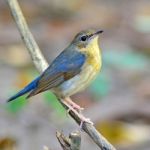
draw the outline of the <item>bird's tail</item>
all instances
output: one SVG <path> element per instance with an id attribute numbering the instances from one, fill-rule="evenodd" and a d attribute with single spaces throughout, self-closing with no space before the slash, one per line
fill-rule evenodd
<path id="1" fill-rule="evenodd" d="M 30 83 L 23 89 L 13 96 L 8 99 L 7 102 L 8 102 L 12 101 L 21 96 L 35 89 L 37 85 L 39 78 L 40 77 L 37 78 Z"/>

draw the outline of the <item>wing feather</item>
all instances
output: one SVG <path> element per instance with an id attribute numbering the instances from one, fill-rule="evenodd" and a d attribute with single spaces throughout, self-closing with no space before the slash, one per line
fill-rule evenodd
<path id="1" fill-rule="evenodd" d="M 79 73 L 80 72 L 83 65 L 85 61 L 85 55 L 81 53 L 75 51 L 75 52 L 67 51 L 65 51 L 61 53 L 54 61 L 43 73 L 40 78 L 38 82 L 37 88 L 36 88 L 29 94 L 27 98 L 31 97 L 32 96 L 47 90 L 58 86 L 64 82 L 65 81 L 73 77 Z M 71 52 L 71 54 L 69 53 Z"/>

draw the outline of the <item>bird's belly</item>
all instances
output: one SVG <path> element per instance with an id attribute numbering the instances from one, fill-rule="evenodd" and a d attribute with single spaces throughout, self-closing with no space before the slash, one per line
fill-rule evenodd
<path id="1" fill-rule="evenodd" d="M 93 66 L 89 65 L 85 67 L 84 67 L 80 73 L 81 74 L 79 74 L 72 78 L 64 82 L 58 87 L 54 89 L 53 88 L 54 93 L 55 93 L 61 97 L 67 97 L 72 95 L 82 90 L 88 86 L 90 82 L 94 79 L 98 72 L 99 71 L 95 70 Z"/>

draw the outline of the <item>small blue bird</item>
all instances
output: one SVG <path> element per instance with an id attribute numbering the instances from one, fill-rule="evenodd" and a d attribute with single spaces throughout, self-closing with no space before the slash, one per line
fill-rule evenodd
<path id="1" fill-rule="evenodd" d="M 99 34 L 103 32 L 102 30 L 96 31 L 98 30 L 90 29 L 81 32 L 77 34 L 69 46 L 63 51 L 56 58 L 42 74 L 30 83 L 23 89 L 15 95 L 8 99 L 8 103 L 9 102 L 27 93 L 29 93 L 30 94 L 26 97 L 28 98 L 37 94 L 43 92 L 47 90 L 51 90 L 54 93 L 68 105 L 70 109 L 72 109 L 81 110 L 82 108 L 78 105 L 71 101 L 70 96 L 86 88 L 89 84 L 96 76 L 100 70 L 101 68 L 101 54 L 100 49 L 98 44 L 98 40 Z M 90 121 L 86 118 L 83 117 L 79 117 L 84 121 L 88 122 Z"/>

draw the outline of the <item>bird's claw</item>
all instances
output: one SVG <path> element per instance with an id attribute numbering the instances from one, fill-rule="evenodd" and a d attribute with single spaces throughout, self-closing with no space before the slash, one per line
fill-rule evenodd
<path id="1" fill-rule="evenodd" d="M 70 105 L 65 101 L 62 102 L 68 107 L 67 113 L 68 115 L 70 111 L 73 111 L 80 119 L 81 120 L 80 125 L 80 129 L 84 128 L 83 127 L 83 123 L 86 122 L 84 123 L 88 123 L 92 125 L 93 125 L 93 122 L 89 119 L 91 118 L 87 118 L 85 117 L 81 114 L 81 110 L 85 109 L 83 107 L 82 109 L 79 105 L 75 105 L 73 106 L 77 106 L 79 107 L 74 107 L 71 105 Z"/>
<path id="2" fill-rule="evenodd" d="M 78 108 L 75 108 L 72 106 L 68 108 L 70 109 L 67 110 L 67 113 L 68 115 L 71 110 L 76 110 L 80 115 L 81 113 L 81 112 L 85 109 L 81 107 L 77 109 Z"/>

